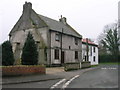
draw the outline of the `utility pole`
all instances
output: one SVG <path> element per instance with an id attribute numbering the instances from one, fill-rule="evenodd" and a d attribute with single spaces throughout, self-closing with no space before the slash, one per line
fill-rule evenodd
<path id="1" fill-rule="evenodd" d="M 88 43 L 88 38 L 86 38 L 86 61 L 89 61 L 89 57 L 88 54 L 89 50 Z"/>
<path id="2" fill-rule="evenodd" d="M 62 39 L 63 29 L 62 27 L 61 38 L 61 65 L 62 63 Z"/>

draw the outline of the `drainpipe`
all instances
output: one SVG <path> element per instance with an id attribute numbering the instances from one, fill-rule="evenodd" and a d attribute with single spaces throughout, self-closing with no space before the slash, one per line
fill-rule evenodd
<path id="1" fill-rule="evenodd" d="M 51 31 L 49 29 L 50 35 L 50 45 L 49 50 L 50 48 L 50 55 L 49 66 L 51 66 Z"/>
<path id="2" fill-rule="evenodd" d="M 62 62 L 62 39 L 63 29 L 62 27 L 61 38 L 61 62 Z M 62 63 L 61 63 L 61 64 L 62 64 Z"/>
<path id="3" fill-rule="evenodd" d="M 89 50 L 88 43 L 88 38 L 86 38 L 86 61 L 89 61 L 88 54 Z"/>

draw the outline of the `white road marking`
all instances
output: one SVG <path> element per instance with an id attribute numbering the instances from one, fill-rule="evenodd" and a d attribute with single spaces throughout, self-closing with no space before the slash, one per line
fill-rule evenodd
<path id="1" fill-rule="evenodd" d="M 61 80 L 52 86 L 51 89 L 53 89 L 66 80 L 67 79 L 63 79 Z"/>
<path id="2" fill-rule="evenodd" d="M 77 75 L 75 76 L 65 83 L 62 88 L 66 88 L 74 79 L 80 76 L 81 75 Z"/>
<path id="3" fill-rule="evenodd" d="M 100 69 L 106 70 L 110 69 L 108 70 L 114 70 L 118 68 L 111 67 L 105 68 L 107 67 L 104 67 Z"/>

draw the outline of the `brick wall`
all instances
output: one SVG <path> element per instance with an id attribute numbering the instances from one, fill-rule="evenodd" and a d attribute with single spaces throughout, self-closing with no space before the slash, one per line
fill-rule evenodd
<path id="1" fill-rule="evenodd" d="M 2 67 L 2 76 L 12 76 L 16 75 L 14 76 L 19 75 L 23 75 L 36 74 L 45 74 L 46 72 L 45 66 L 39 66 L 41 65 L 35 66 L 34 65 L 32 66 L 33 65 L 27 66 L 22 65 L 20 66 L 8 66 Z"/>

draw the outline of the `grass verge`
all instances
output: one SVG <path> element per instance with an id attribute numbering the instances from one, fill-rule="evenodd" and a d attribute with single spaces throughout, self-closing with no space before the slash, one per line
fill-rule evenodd
<path id="1" fill-rule="evenodd" d="M 105 62 L 103 63 L 98 63 L 102 65 L 102 64 L 106 64 L 115 65 L 120 65 L 120 62 Z"/>

